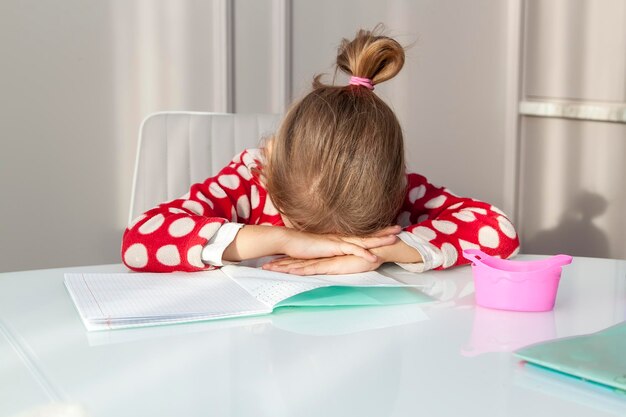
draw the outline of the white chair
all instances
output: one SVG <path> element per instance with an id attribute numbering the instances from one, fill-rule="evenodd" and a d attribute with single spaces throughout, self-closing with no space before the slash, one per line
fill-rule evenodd
<path id="1" fill-rule="evenodd" d="M 129 222 L 144 212 L 160 203 L 180 197 L 187 192 L 190 185 L 214 175 L 222 168 L 238 153 L 247 148 L 258 147 L 261 139 L 270 135 L 276 130 L 279 120 L 279 115 L 206 113 L 198 112 L 158 112 L 150 115 L 141 123 L 132 189 Z"/>

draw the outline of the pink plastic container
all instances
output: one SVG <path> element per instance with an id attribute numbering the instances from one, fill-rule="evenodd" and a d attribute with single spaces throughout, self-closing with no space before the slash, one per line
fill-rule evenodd
<path id="1" fill-rule="evenodd" d="M 548 311 L 553 309 L 563 266 L 572 263 L 572 256 L 560 254 L 546 259 L 535 261 L 513 261 L 492 257 L 479 250 L 473 249 L 463 250 L 463 256 L 472 262 L 472 269 L 474 277 L 476 303 L 481 306 L 496 309 L 518 311 Z"/>

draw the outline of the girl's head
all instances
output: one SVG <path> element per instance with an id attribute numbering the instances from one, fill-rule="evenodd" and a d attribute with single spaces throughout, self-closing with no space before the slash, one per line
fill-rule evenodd
<path id="1" fill-rule="evenodd" d="M 296 228 L 318 233 L 335 233 L 349 235 L 367 235 L 393 223 L 405 195 L 406 181 L 402 130 L 393 112 L 368 86 L 358 85 L 336 86 L 323 84 L 319 75 L 314 78 L 312 91 L 290 108 L 272 142 L 265 173 L 268 191 L 279 212 Z M 369 79 L 373 86 L 391 78 L 400 71 L 404 62 L 404 51 L 401 45 L 393 39 L 370 31 L 360 30 L 352 41 L 343 40 L 338 50 L 337 68 L 351 76 Z"/>

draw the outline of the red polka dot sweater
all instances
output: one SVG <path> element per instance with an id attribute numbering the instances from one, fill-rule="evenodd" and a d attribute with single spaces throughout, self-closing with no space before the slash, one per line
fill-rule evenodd
<path id="1" fill-rule="evenodd" d="M 249 149 L 236 156 L 231 163 L 216 175 L 192 186 L 187 194 L 177 199 L 158 205 L 135 219 L 124 232 L 122 244 L 122 257 L 124 264 L 132 270 L 150 272 L 196 271 L 214 268 L 222 263 L 209 260 L 220 255 L 236 234 L 237 228 L 231 228 L 229 233 L 222 232 L 234 223 L 285 226 L 254 169 L 261 165 L 261 152 L 257 149 Z M 397 223 L 403 227 L 399 239 L 420 252 L 424 262 L 416 264 L 399 264 L 406 269 L 418 272 L 433 269 L 442 269 L 468 263 L 461 255 L 462 249 L 477 248 L 491 255 L 507 258 L 518 252 L 519 243 L 515 229 L 504 213 L 492 205 L 472 199 L 455 196 L 446 189 L 432 185 L 421 175 L 409 172 L 407 193 L 404 203 L 397 217 Z"/>

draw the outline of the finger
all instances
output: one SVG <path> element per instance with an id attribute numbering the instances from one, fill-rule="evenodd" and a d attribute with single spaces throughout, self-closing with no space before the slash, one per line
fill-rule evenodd
<path id="1" fill-rule="evenodd" d="M 264 265 L 264 269 L 269 269 L 270 271 L 279 272 L 289 273 L 290 270 L 300 268 L 319 261 L 318 259 L 294 259 L 289 262 L 285 262 L 269 264 Z"/>
<path id="2" fill-rule="evenodd" d="M 270 265 L 268 265 L 268 269 L 281 272 L 286 272 L 288 269 L 296 267 L 304 266 L 318 261 L 317 259 L 311 260 L 302 260 L 294 259 L 289 262 L 285 262 L 277 263 Z"/>
<path id="3" fill-rule="evenodd" d="M 293 260 L 271 264 L 264 268 L 271 271 L 282 272 L 287 272 L 291 268 L 296 268 L 314 263 L 319 261 L 319 259 L 291 259 Z"/>
<path id="4" fill-rule="evenodd" d="M 397 241 L 397 237 L 394 235 L 385 235 L 387 236 L 375 237 L 363 237 L 359 238 L 355 237 L 343 237 L 342 240 L 346 241 L 353 244 L 357 245 L 363 248 L 368 249 L 384 246 L 387 246 L 393 244 Z"/>
<path id="5" fill-rule="evenodd" d="M 393 244 L 398 240 L 397 236 L 393 234 L 389 235 L 388 235 L 377 237 L 369 237 L 364 239 L 367 241 L 368 246 L 375 247 L 385 246 Z"/>
<path id="6" fill-rule="evenodd" d="M 279 256 L 281 257 L 276 257 L 272 259 L 265 263 L 272 263 L 281 261 L 291 259 L 296 259 L 289 256 Z"/>
<path id="7" fill-rule="evenodd" d="M 265 263 L 261 266 L 263 270 L 264 269 L 270 269 L 271 267 L 272 266 L 278 264 L 276 263 L 286 262 L 290 260 L 292 260 L 295 258 L 287 257 L 282 257 L 274 259 L 273 259 Z"/>
<path id="8" fill-rule="evenodd" d="M 340 250 L 346 255 L 354 255 L 362 258 L 369 262 L 377 262 L 377 257 L 366 249 L 360 246 L 344 241 L 340 246 Z"/>
<path id="9" fill-rule="evenodd" d="M 268 270 L 281 272 L 283 270 L 289 267 L 293 263 L 286 263 L 288 262 L 280 264 L 276 263 L 270 263 L 263 265 L 263 269 Z"/>
<path id="10" fill-rule="evenodd" d="M 296 261 L 300 261 L 301 259 L 289 257 L 283 257 L 281 258 L 274 259 L 272 260 L 267 262 L 266 264 L 278 264 L 291 262 Z"/>
<path id="11" fill-rule="evenodd" d="M 401 226 L 397 225 L 392 225 L 378 231 L 368 236 L 372 237 L 376 237 L 388 235 L 394 235 L 400 233 L 402 230 Z"/>
<path id="12" fill-rule="evenodd" d="M 314 275 L 327 274 L 329 270 L 329 265 L 332 263 L 324 260 L 316 260 L 316 261 L 308 265 L 288 269 L 288 273 L 296 275 Z"/>

